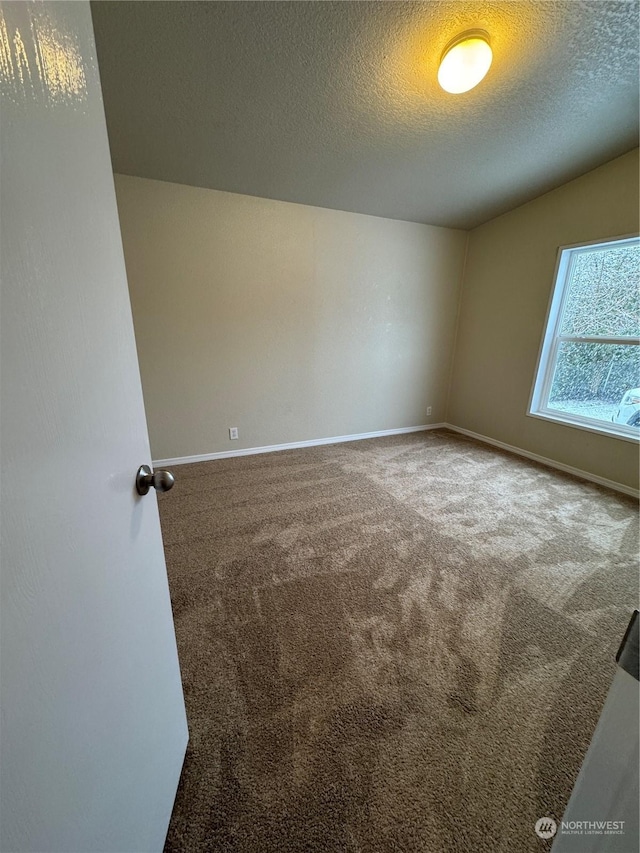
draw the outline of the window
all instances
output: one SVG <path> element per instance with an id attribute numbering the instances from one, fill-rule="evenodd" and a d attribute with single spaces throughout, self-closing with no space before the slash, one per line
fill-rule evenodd
<path id="1" fill-rule="evenodd" d="M 640 438 L 640 238 L 634 237 L 560 249 L 555 283 L 536 375 L 529 414 L 574 426 L 606 433 L 633 440 Z"/>

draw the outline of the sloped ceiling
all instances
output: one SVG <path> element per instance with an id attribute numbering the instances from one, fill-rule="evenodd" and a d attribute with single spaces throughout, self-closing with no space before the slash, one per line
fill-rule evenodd
<path id="1" fill-rule="evenodd" d="M 122 173 L 331 208 L 461 228 L 470 228 L 638 146 L 638 3 L 568 0 L 557 2 L 98 2 L 92 8 L 114 170 Z M 477 26 L 490 33 L 495 61 L 482 84 L 467 94 L 452 96 L 440 90 L 435 76 L 443 48 L 454 35 Z"/>

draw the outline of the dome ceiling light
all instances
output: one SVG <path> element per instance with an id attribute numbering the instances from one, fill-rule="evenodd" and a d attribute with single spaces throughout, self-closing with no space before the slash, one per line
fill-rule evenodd
<path id="1" fill-rule="evenodd" d="M 469 30 L 457 36 L 448 43 L 442 55 L 438 72 L 438 81 L 441 87 L 446 91 L 453 94 L 459 94 L 470 90 L 480 83 L 487 73 L 491 65 L 493 57 L 488 34 L 482 30 Z"/>

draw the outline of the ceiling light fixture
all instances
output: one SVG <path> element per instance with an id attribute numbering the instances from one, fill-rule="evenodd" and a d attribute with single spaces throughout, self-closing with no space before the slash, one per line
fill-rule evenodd
<path id="1" fill-rule="evenodd" d="M 469 30 L 457 36 L 448 43 L 442 55 L 438 72 L 438 80 L 441 87 L 446 91 L 453 94 L 458 94 L 468 91 L 476 86 L 485 77 L 492 63 L 492 52 L 489 42 L 489 35 L 484 30 Z"/>

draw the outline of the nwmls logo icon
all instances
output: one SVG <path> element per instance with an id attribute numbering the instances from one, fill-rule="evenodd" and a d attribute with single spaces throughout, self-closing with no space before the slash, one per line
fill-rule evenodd
<path id="1" fill-rule="evenodd" d="M 538 836 L 543 839 L 547 839 L 551 838 L 556 834 L 557 828 L 557 823 L 551 818 L 547 817 L 543 817 L 538 819 L 535 825 L 535 831 Z"/>
<path id="2" fill-rule="evenodd" d="M 599 820 L 576 820 L 566 821 L 562 820 L 559 829 L 560 835 L 625 835 L 625 821 Z M 541 817 L 535 824 L 535 833 L 542 839 L 549 839 L 554 837 L 558 831 L 558 825 L 555 820 L 549 817 Z"/>

